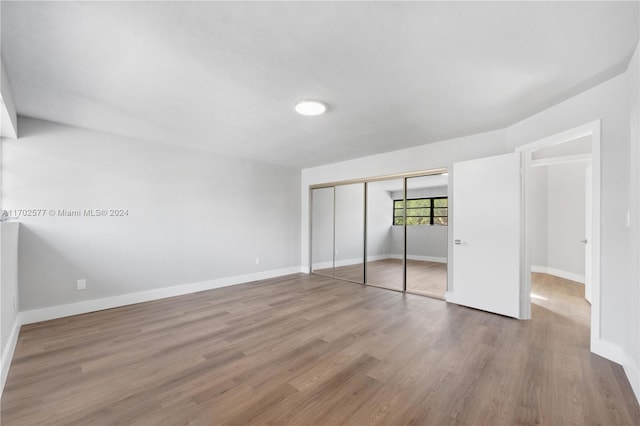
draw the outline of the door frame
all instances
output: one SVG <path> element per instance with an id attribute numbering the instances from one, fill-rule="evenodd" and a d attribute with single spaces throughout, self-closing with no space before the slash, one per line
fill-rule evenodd
<path id="1" fill-rule="evenodd" d="M 522 289 L 521 296 L 521 312 L 525 314 L 524 318 L 531 318 L 531 252 L 527 210 L 528 202 L 527 196 L 530 192 L 531 178 L 530 171 L 532 152 L 541 148 L 561 144 L 580 137 L 591 136 L 592 154 L 592 231 L 591 274 L 592 280 L 591 323 L 591 349 L 600 340 L 601 330 L 600 324 L 601 300 L 600 274 L 601 224 L 600 214 L 601 210 L 601 123 L 600 119 L 554 134 L 525 145 L 516 148 L 515 152 L 520 152 L 522 157 L 523 171 L 522 181 L 523 189 L 522 209 L 523 223 L 522 231 L 523 235 L 523 264 L 521 282 Z"/>

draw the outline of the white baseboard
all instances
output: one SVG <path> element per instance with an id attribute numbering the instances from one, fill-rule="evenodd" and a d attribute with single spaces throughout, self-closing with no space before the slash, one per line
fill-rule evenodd
<path id="1" fill-rule="evenodd" d="M 531 271 L 534 272 L 544 273 L 577 282 L 584 284 L 585 282 L 585 276 L 578 274 L 558 269 L 550 267 L 545 266 L 531 265 Z"/>
<path id="2" fill-rule="evenodd" d="M 22 324 L 27 324 L 107 309 L 187 294 L 255 281 L 283 276 L 301 272 L 301 266 L 287 268 L 222 278 L 218 279 L 145 291 L 103 298 L 84 301 L 68 304 L 28 310 L 21 312 Z"/>
<path id="3" fill-rule="evenodd" d="M 353 259 L 339 260 L 335 261 L 335 267 L 350 266 L 352 265 L 363 264 L 363 259 L 361 258 L 357 258 Z"/>
<path id="4" fill-rule="evenodd" d="M 353 258 L 355 259 L 340 260 L 335 262 L 335 267 L 348 266 L 358 264 L 362 264 L 362 258 Z M 334 264 L 331 260 L 326 262 L 319 262 L 313 264 L 313 270 L 325 269 L 334 267 Z M 391 255 L 386 254 L 382 255 L 367 256 L 367 260 L 370 262 L 379 260 L 383 260 L 391 258 Z"/>
<path id="5" fill-rule="evenodd" d="M 640 370 L 636 364 L 628 354 L 620 347 L 610 342 L 600 339 L 591 339 L 591 352 L 592 352 L 616 363 L 620 364 L 623 368 L 635 395 L 637 401 L 640 402 Z"/>
<path id="6" fill-rule="evenodd" d="M 447 258 L 445 257 L 428 256 L 412 255 L 407 255 L 407 260 L 425 261 L 441 263 L 447 263 Z M 403 255 L 401 254 L 392 254 L 391 253 L 390 258 L 395 259 L 403 259 Z"/>
<path id="7" fill-rule="evenodd" d="M 0 397 L 1 397 L 8 375 L 11 364 L 17 343 L 18 338 L 21 325 L 21 318 L 19 313 L 12 328 L 11 334 L 3 352 L 2 351 L 0 362 Z"/>
<path id="8" fill-rule="evenodd" d="M 622 348 L 607 341 L 600 339 L 591 339 L 591 352 L 617 363 L 622 365 L 627 357 L 622 349 Z"/>
<path id="9" fill-rule="evenodd" d="M 636 399 L 640 404 L 640 370 L 636 364 L 631 361 L 627 356 L 626 362 L 622 364 L 626 375 L 628 379 L 636 397 Z"/>
<path id="10" fill-rule="evenodd" d="M 454 294 L 454 293 L 447 291 L 445 294 L 445 301 L 449 303 L 453 303 L 458 304 L 458 302 Z"/>
<path id="11" fill-rule="evenodd" d="M 384 255 L 375 255 L 367 256 L 367 260 L 371 262 L 372 261 L 385 260 L 391 258 L 391 255 L 387 254 L 382 254 Z"/>
<path id="12" fill-rule="evenodd" d="M 440 263 L 447 263 L 447 257 L 426 256 L 412 255 L 407 255 L 407 259 L 411 260 L 435 262 Z M 403 254 L 384 254 L 382 255 L 367 256 L 367 260 L 370 262 L 374 261 L 390 259 L 403 259 Z M 348 266 L 362 263 L 362 259 L 349 259 L 347 260 L 336 261 L 335 263 L 335 267 Z M 330 260 L 329 262 L 321 262 L 313 264 L 313 270 L 332 268 L 334 265 Z"/>

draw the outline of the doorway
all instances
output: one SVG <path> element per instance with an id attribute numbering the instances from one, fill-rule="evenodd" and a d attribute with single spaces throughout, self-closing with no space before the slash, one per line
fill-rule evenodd
<path id="1" fill-rule="evenodd" d="M 532 316 L 542 315 L 545 311 L 572 318 L 589 326 L 590 274 L 591 230 L 591 183 L 590 179 L 592 154 L 591 135 L 586 135 L 563 143 L 531 151 L 531 162 L 527 173 L 530 179 L 528 211 L 530 219 L 527 223 L 531 237 L 528 243 L 531 253 L 531 282 Z"/>
<path id="2" fill-rule="evenodd" d="M 578 241 L 568 241 L 573 247 L 573 253 L 583 250 L 584 273 L 562 277 L 563 270 L 547 263 L 545 272 L 553 272 L 561 279 L 572 278 L 585 281 L 584 287 L 579 287 L 583 298 L 591 299 L 591 308 L 585 311 L 590 325 L 592 350 L 595 341 L 599 340 L 600 282 L 600 120 L 593 122 L 556 134 L 518 148 L 523 157 L 524 181 L 524 209 L 523 214 L 525 219 L 524 236 L 524 258 L 522 272 L 523 291 L 521 301 L 522 307 L 527 313 L 526 318 L 531 318 L 531 302 L 539 304 L 549 301 L 547 296 L 532 292 L 536 284 L 532 285 L 531 274 L 540 258 L 532 246 L 536 240 L 535 219 L 535 198 L 534 176 L 536 167 L 558 167 L 563 164 L 581 164 L 577 168 L 582 170 L 585 190 L 583 206 L 591 205 L 589 209 L 583 207 L 585 214 L 584 228 Z M 588 153 L 575 150 L 577 144 L 587 145 L 589 140 L 591 164 L 588 164 Z"/>

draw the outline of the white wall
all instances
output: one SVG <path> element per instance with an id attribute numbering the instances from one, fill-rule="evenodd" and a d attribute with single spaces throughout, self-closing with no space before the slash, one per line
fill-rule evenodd
<path id="1" fill-rule="evenodd" d="M 630 112 L 630 72 L 612 79 L 507 128 L 507 142 L 510 149 L 526 144 L 599 119 L 601 123 L 601 284 L 600 317 L 601 321 L 599 347 L 600 352 L 623 363 L 623 354 L 627 354 L 640 336 L 640 325 L 637 320 L 630 324 L 630 319 L 636 318 L 640 305 L 637 293 L 638 281 L 630 279 L 631 259 L 629 253 L 631 234 L 626 226 L 626 214 L 630 204 Z M 637 369 L 638 359 L 626 362 L 625 370 Z M 637 384 L 633 386 L 638 396 Z M 637 162 L 637 157 L 631 161 Z"/>
<path id="2" fill-rule="evenodd" d="M 573 163 L 548 166 L 548 193 L 547 214 L 548 224 L 547 228 L 548 258 L 546 266 L 552 270 L 566 272 L 568 277 L 580 282 L 584 282 L 585 264 L 585 251 L 584 244 L 580 241 L 585 238 L 585 171 L 588 163 Z"/>
<path id="3" fill-rule="evenodd" d="M 5 137 L 16 138 L 17 134 L 17 116 L 14 102 L 13 95 L 7 74 L 0 60 L 0 99 L 3 99 L 0 103 L 0 133 Z"/>
<path id="4" fill-rule="evenodd" d="M 2 164 L 4 179 L 2 183 L 5 209 L 45 209 L 45 217 L 21 217 L 19 261 L 21 310 L 59 305 L 235 276 L 294 267 L 300 269 L 300 171 L 221 156 L 201 151 L 136 140 L 33 119 L 20 117 L 19 122 L 21 136 L 20 140 L 4 140 Z M 127 217 L 60 217 L 56 212 L 61 209 L 127 209 Z M 76 279 L 87 279 L 88 289 L 76 291 Z M 260 265 L 255 264 L 255 257 L 260 257 Z"/>
<path id="5" fill-rule="evenodd" d="M 17 337 L 18 323 L 18 311 L 17 307 L 18 289 L 18 239 L 19 223 L 0 223 L 0 254 L 1 258 L 0 265 L 0 352 L 1 356 L 0 365 L 0 393 L 1 395 L 8 372 Z"/>
<path id="6" fill-rule="evenodd" d="M 529 233 L 530 237 L 531 260 L 532 266 L 537 266 L 543 268 L 548 267 L 548 201 L 548 180 L 547 167 L 533 167 L 530 171 L 531 184 L 530 189 L 530 198 L 528 217 L 530 220 L 529 224 L 531 232 Z"/>
<path id="7" fill-rule="evenodd" d="M 531 239 L 532 270 L 540 272 L 545 272 L 565 278 L 584 283 L 585 265 L 584 244 L 580 242 L 585 238 L 585 170 L 589 163 L 583 162 L 534 167 L 531 170 L 531 209 L 530 213 Z"/>
<path id="8" fill-rule="evenodd" d="M 422 260 L 441 262 L 445 263 L 448 256 L 448 227 L 439 225 L 416 225 L 407 227 L 407 259 Z M 403 243 L 404 234 L 402 226 L 394 226 L 391 231 L 392 249 L 392 257 L 397 258 L 401 258 L 404 250 Z"/>
<path id="9" fill-rule="evenodd" d="M 364 202 L 364 183 L 342 185 L 335 187 L 335 197 L 336 201 L 335 210 L 335 249 L 336 265 L 341 265 L 345 263 L 362 263 L 364 250 L 364 213 L 365 209 Z"/>
<path id="10" fill-rule="evenodd" d="M 313 207 L 311 218 L 312 222 L 312 236 L 311 241 L 312 247 L 311 251 L 312 255 L 312 270 L 328 268 L 333 266 L 334 236 L 334 187 L 320 188 L 313 189 L 311 194 Z"/>
<path id="11" fill-rule="evenodd" d="M 1 305 L 2 309 L 1 314 L 2 323 L 0 327 L 0 343 L 3 351 L 6 346 L 18 313 L 17 306 L 13 305 L 18 296 L 18 251 L 18 234 L 19 224 L 3 222 L 0 226 L 1 239 L 0 244 L 0 252 L 1 256 L 0 269 Z"/>
<path id="12" fill-rule="evenodd" d="M 636 392 L 636 396 L 640 399 L 640 171 L 640 44 L 636 49 L 627 73 L 629 87 L 630 129 L 630 145 L 629 166 L 631 173 L 629 199 L 631 218 L 631 228 L 629 248 L 631 270 L 630 271 L 630 283 L 627 287 L 628 295 L 628 321 L 630 325 L 625 328 L 627 332 L 625 350 L 630 359 L 630 363 L 635 366 L 635 372 L 631 373 L 630 380 Z"/>
<path id="13" fill-rule="evenodd" d="M 367 200 L 368 204 L 367 239 L 367 254 L 368 260 L 374 260 L 378 259 L 389 258 L 393 252 L 392 249 L 392 226 L 393 199 L 390 192 L 379 186 L 385 183 L 372 182 L 367 184 L 368 190 L 368 196 Z"/>

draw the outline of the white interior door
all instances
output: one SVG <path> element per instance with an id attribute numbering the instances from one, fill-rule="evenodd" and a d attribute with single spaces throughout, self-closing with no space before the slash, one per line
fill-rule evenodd
<path id="1" fill-rule="evenodd" d="M 458 163 L 453 164 L 453 218 L 452 222 L 454 239 L 453 254 L 453 287 L 446 297 L 449 302 L 455 303 L 511 317 L 520 318 L 521 222 L 521 179 L 520 152 Z"/>
<path id="2" fill-rule="evenodd" d="M 585 243 L 585 297 L 588 302 L 591 303 L 592 286 L 592 166 L 587 166 L 585 174 L 585 240 L 582 241 Z"/>

